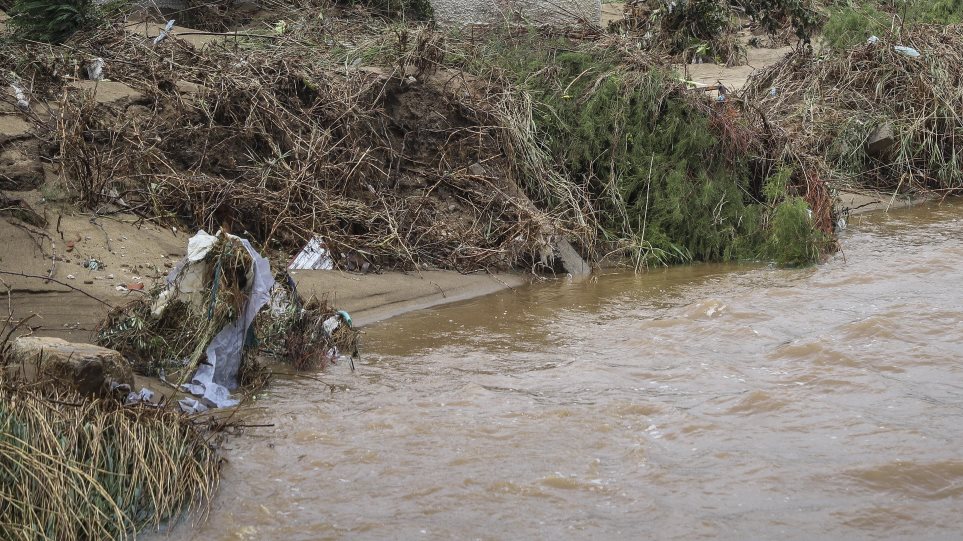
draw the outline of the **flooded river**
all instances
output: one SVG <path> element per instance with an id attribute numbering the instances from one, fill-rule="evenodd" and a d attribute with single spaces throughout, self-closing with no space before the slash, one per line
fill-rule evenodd
<path id="1" fill-rule="evenodd" d="M 963 519 L 963 205 L 911 209 L 854 221 L 842 236 L 843 252 L 824 265 L 799 271 L 735 265 L 701 265 L 634 274 L 610 274 L 580 282 L 559 281 L 407 315 L 367 328 L 364 359 L 354 376 L 343 366 L 317 376 L 335 389 L 309 379 L 277 379 L 247 422 L 275 424 L 231 440 L 223 482 L 208 522 L 194 530 L 177 528 L 173 539 L 733 539 L 960 539 Z"/>

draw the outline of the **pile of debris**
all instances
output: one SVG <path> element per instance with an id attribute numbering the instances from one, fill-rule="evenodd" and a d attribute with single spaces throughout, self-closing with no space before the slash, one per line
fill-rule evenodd
<path id="1" fill-rule="evenodd" d="M 765 119 L 765 128 L 779 132 L 794 160 L 808 170 L 836 186 L 867 187 L 887 191 L 937 191 L 943 194 L 959 192 L 963 187 L 963 93 L 958 82 L 963 78 L 963 25 L 929 26 L 920 25 L 898 37 L 872 37 L 863 46 L 816 56 L 802 49 L 750 79 L 743 98 L 759 107 Z"/>
<path id="2" fill-rule="evenodd" d="M 573 231 L 563 219 L 583 209 L 555 187 L 545 186 L 539 173 L 552 167 L 546 160 L 533 172 L 528 161 L 516 159 L 530 151 L 506 112 L 525 112 L 507 103 L 514 97 L 488 81 L 441 67 L 445 44 L 441 34 L 420 26 L 403 30 L 364 28 L 368 40 L 355 42 L 359 35 L 325 20 L 303 19 L 271 33 L 251 33 L 198 46 L 161 27 L 153 38 L 122 24 L 73 38 L 68 47 L 57 47 L 39 59 L 32 49 L 7 44 L 0 66 L 34 82 L 32 99 L 60 101 L 55 124 L 45 125 L 67 185 L 82 203 L 94 209 L 110 202 L 128 211 L 212 231 L 220 228 L 250 238 L 271 251 L 294 252 L 317 235 L 323 236 L 342 269 L 349 258 L 361 258 L 373 267 L 389 269 L 441 268 L 469 272 L 482 269 L 529 268 L 541 263 L 557 238 L 573 236 L 591 245 L 592 228 Z M 109 84 L 130 88 L 130 97 L 109 102 L 99 99 Z M 531 201 L 525 192 L 559 196 L 550 201 Z"/>
<path id="3" fill-rule="evenodd" d="M 157 376 L 196 397 L 181 400 L 182 409 L 201 412 L 210 407 L 229 407 L 239 404 L 232 392 L 248 384 L 264 383 L 256 376 L 261 373 L 258 354 L 268 352 L 300 369 L 322 367 L 345 352 L 353 358 L 358 355 L 358 331 L 352 328 L 350 315 L 345 312 L 335 312 L 316 300 L 303 301 L 294 290 L 290 278 L 276 284 L 269 262 L 254 249 L 248 240 L 223 232 L 211 236 L 202 230 L 189 240 L 186 256 L 169 274 L 164 284 L 126 306 L 113 310 L 98 330 L 98 343 L 117 350 L 133 361 L 135 370 L 142 374 Z"/>

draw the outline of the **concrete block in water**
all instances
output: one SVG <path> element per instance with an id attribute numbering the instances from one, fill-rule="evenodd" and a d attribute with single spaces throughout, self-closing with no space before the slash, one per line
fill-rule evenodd
<path id="1" fill-rule="evenodd" d="M 561 239 L 555 242 L 555 253 L 556 257 L 561 263 L 565 271 L 574 276 L 581 276 L 591 274 L 591 268 L 574 248 L 567 239 Z"/>

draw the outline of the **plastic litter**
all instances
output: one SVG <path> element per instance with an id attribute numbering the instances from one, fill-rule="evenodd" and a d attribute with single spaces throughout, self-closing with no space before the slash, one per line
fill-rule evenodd
<path id="1" fill-rule="evenodd" d="M 165 39 L 173 29 L 175 22 L 174 20 L 169 20 L 162 31 L 159 34 L 153 41 L 153 45 L 156 45 Z"/>
<path id="2" fill-rule="evenodd" d="M 88 77 L 91 80 L 95 81 L 99 81 L 103 80 L 103 75 L 104 59 L 98 57 L 86 66 Z"/>
<path id="3" fill-rule="evenodd" d="M 777 96 L 778 92 L 776 88 L 777 87 L 771 87 L 769 91 L 769 95 L 770 97 L 774 97 Z"/>
<path id="4" fill-rule="evenodd" d="M 83 266 L 85 268 L 92 271 L 102 270 L 106 267 L 103 262 L 93 258 L 89 258 L 84 261 Z"/>
<path id="5" fill-rule="evenodd" d="M 16 83 L 10 83 L 11 89 L 13 90 L 15 97 L 17 101 L 17 106 L 22 109 L 29 109 L 30 103 L 28 98 L 23 88 Z"/>
<path id="6" fill-rule="evenodd" d="M 140 392 L 130 392 L 127 397 L 125 403 L 128 405 L 139 403 L 148 403 L 152 402 L 154 395 L 153 391 L 146 388 L 141 388 Z"/>
<path id="7" fill-rule="evenodd" d="M 867 43 L 868 44 L 872 45 L 878 43 L 879 39 L 877 36 L 873 35 L 868 38 Z"/>
<path id="8" fill-rule="evenodd" d="M 239 402 L 231 397 L 230 391 L 237 387 L 237 375 L 242 358 L 242 352 L 248 330 L 257 314 L 271 299 L 271 291 L 275 284 L 269 262 L 254 249 L 248 240 L 222 232 L 215 237 L 202 230 L 188 241 L 188 256 L 173 269 L 167 278 L 168 287 L 158 298 L 152 309 L 153 313 L 160 315 L 171 300 L 178 298 L 194 303 L 203 302 L 207 264 L 202 261 L 219 237 L 223 235 L 240 243 L 250 256 L 253 268 L 249 270 L 250 281 L 248 301 L 239 317 L 221 329 L 211 341 L 205 351 L 207 362 L 198 367 L 189 383 L 182 386 L 185 391 L 200 397 L 208 404 L 218 407 L 233 407 Z M 195 406 L 181 404 L 183 409 Z"/>
<path id="9" fill-rule="evenodd" d="M 898 53 L 911 58 L 917 58 L 921 56 L 921 53 L 917 50 L 913 48 L 904 46 L 894 46 L 894 50 Z"/>
<path id="10" fill-rule="evenodd" d="M 178 401 L 178 405 L 183 412 L 189 414 L 200 413 L 208 410 L 209 408 L 197 399 L 189 398 L 184 398 Z"/>
<path id="11" fill-rule="evenodd" d="M 288 265 L 288 270 L 332 270 L 334 267 L 334 262 L 329 251 L 321 238 L 322 237 L 314 237 L 294 258 Z"/>
<path id="12" fill-rule="evenodd" d="M 331 316 L 323 322 L 322 327 L 325 333 L 330 336 L 340 325 L 339 316 Z"/>
<path id="13" fill-rule="evenodd" d="M 189 239 L 186 257 L 188 262 L 194 263 L 203 260 L 217 241 L 217 237 L 206 233 L 202 230 Z"/>

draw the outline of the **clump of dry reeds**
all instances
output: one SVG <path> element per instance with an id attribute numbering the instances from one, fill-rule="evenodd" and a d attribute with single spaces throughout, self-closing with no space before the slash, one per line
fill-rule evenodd
<path id="1" fill-rule="evenodd" d="M 350 356 L 351 360 L 359 356 L 359 342 L 360 334 L 342 314 L 334 310 L 325 302 L 313 298 L 300 307 L 296 307 L 293 316 L 287 323 L 283 339 L 283 358 L 297 370 L 324 368 L 327 364 L 337 361 L 340 356 Z M 333 321 L 338 326 L 329 329 L 326 324 Z"/>
<path id="2" fill-rule="evenodd" d="M 26 381 L 8 368 L 9 341 L 26 320 L 16 322 L 11 309 L 0 323 L 0 539 L 44 540 L 126 539 L 147 528 L 160 528 L 195 510 L 204 513 L 218 483 L 220 459 L 204 434 L 189 417 L 169 409 L 143 405 L 125 406 L 112 398 L 92 398 L 56 388 L 50 381 Z"/>
<path id="3" fill-rule="evenodd" d="M 889 191 L 912 190 L 935 190 L 948 193 L 963 190 L 963 94 L 959 82 L 963 77 L 963 25 L 919 26 L 897 38 L 885 37 L 874 44 L 865 44 L 848 50 L 828 52 L 818 56 L 801 50 L 751 78 L 745 93 L 747 99 L 758 106 L 767 121 L 767 127 L 781 132 L 791 151 L 805 168 L 837 186 L 866 187 Z M 894 46 L 911 47 L 921 54 L 917 57 L 898 52 Z"/>
<path id="4" fill-rule="evenodd" d="M 29 540 L 124 539 L 145 528 L 159 528 L 191 510 L 204 510 L 218 482 L 219 461 L 215 451 L 187 416 L 165 409 L 142 406 L 124 406 L 110 399 L 92 399 L 54 389 L 42 382 L 30 384 L 8 378 L 5 371 L 0 369 L 0 538 Z"/>

